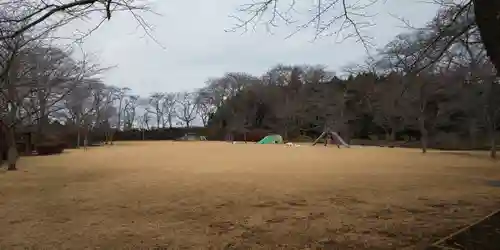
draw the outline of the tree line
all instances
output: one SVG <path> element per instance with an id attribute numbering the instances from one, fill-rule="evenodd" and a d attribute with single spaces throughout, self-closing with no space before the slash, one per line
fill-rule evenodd
<path id="1" fill-rule="evenodd" d="M 386 140 L 392 141 L 413 136 L 419 140 L 424 153 L 430 145 L 445 148 L 481 148 L 488 144 L 491 151 L 491 157 L 496 157 L 496 151 L 500 118 L 499 84 L 494 66 L 489 59 L 476 24 L 473 7 L 463 11 L 463 5 L 444 6 L 424 27 L 399 35 L 378 51 L 377 55 L 369 58 L 362 64 L 350 66 L 343 70 L 348 74 L 335 74 L 322 66 L 306 65 L 279 65 L 271 69 L 262 76 L 254 76 L 244 73 L 229 73 L 219 78 L 211 79 L 200 92 L 216 108 L 208 124 L 228 133 L 239 133 L 255 129 L 263 129 L 281 134 L 286 139 L 292 139 L 307 134 L 317 135 L 327 128 L 335 130 L 348 140 L 353 137 L 371 137 L 379 135 Z"/>

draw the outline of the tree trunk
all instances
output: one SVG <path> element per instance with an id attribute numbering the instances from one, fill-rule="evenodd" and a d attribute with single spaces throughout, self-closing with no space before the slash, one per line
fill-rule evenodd
<path id="1" fill-rule="evenodd" d="M 232 132 L 228 131 L 226 133 L 226 141 L 232 141 Z"/>
<path id="2" fill-rule="evenodd" d="M 17 170 L 16 163 L 17 163 L 18 155 L 16 144 L 15 131 L 16 117 L 18 109 L 16 104 L 12 104 L 10 107 L 9 116 L 9 120 L 11 121 L 6 124 L 6 139 L 8 148 L 7 157 L 8 166 L 8 170 Z"/>
<path id="3" fill-rule="evenodd" d="M 77 113 L 76 117 L 75 118 L 75 122 L 77 130 L 76 147 L 77 148 L 79 148 L 81 143 L 80 142 L 80 138 L 81 122 L 81 118 L 79 114 Z"/>
<path id="4" fill-rule="evenodd" d="M 398 122 L 393 120 L 395 120 L 395 118 L 394 117 L 390 117 L 389 120 L 389 126 L 391 131 L 390 133 L 390 137 L 391 141 L 395 141 L 396 139 L 396 133 L 398 130 Z"/>
<path id="5" fill-rule="evenodd" d="M 491 142 L 490 157 L 494 159 L 496 159 L 496 153 L 497 149 L 496 140 L 496 134 L 497 133 L 493 132 L 493 136 L 491 138 Z"/>
<path id="6" fill-rule="evenodd" d="M 388 141 L 390 137 L 390 130 L 384 126 L 381 126 L 381 127 L 384 131 L 385 136 L 385 140 Z"/>
<path id="7" fill-rule="evenodd" d="M 27 154 L 31 154 L 34 149 L 34 147 L 33 147 L 35 143 L 34 143 L 36 140 L 36 136 L 35 134 L 35 139 L 33 139 L 33 135 L 30 131 L 28 134 L 27 147 L 25 147 L 26 151 L 25 153 Z M 27 124 L 33 124 L 33 119 L 32 115 L 28 115 L 26 118 L 28 119 Z"/>
<path id="8" fill-rule="evenodd" d="M 121 117 L 122 111 L 123 97 L 120 97 L 118 110 L 118 114 L 117 129 L 120 130 L 121 128 Z"/>
<path id="9" fill-rule="evenodd" d="M 491 123 L 488 127 L 488 135 L 490 138 L 490 156 L 492 159 L 496 159 L 496 152 L 497 148 L 496 137 L 497 136 L 496 131 L 496 124 L 494 121 L 490 121 Z"/>
<path id="10" fill-rule="evenodd" d="M 425 127 L 425 118 L 421 116 L 418 120 L 419 120 L 419 128 L 421 135 L 420 141 L 421 140 L 422 153 L 426 153 L 427 152 L 428 140 L 428 132 L 426 128 Z"/>
<path id="11" fill-rule="evenodd" d="M 286 141 L 288 141 L 288 127 L 289 126 L 285 125 L 283 131 L 283 139 Z"/>
<path id="12" fill-rule="evenodd" d="M 8 147 L 7 138 L 7 128 L 6 126 L 0 118 L 0 168 L 3 164 L 3 160 L 7 160 Z"/>
<path id="13" fill-rule="evenodd" d="M 32 136 L 31 132 L 24 134 L 25 138 L 24 136 L 25 143 L 24 141 L 25 145 L 25 155 L 31 155 L 32 153 L 31 141 L 32 142 L 31 134 Z"/>
<path id="14" fill-rule="evenodd" d="M 395 141 L 396 139 L 396 130 L 395 129 L 391 129 L 390 137 L 390 141 Z"/>
<path id="15" fill-rule="evenodd" d="M 80 148 L 81 142 L 80 142 L 81 140 L 80 127 L 78 127 L 77 132 L 77 143 L 76 147 L 77 149 Z"/>
<path id="16" fill-rule="evenodd" d="M 390 133 L 387 131 L 385 131 L 385 139 L 386 141 L 390 141 Z"/>
<path id="17" fill-rule="evenodd" d="M 469 137 L 470 141 L 469 141 L 471 150 L 472 149 L 476 149 L 477 145 L 477 130 L 476 121 L 477 120 L 473 119 L 469 121 Z"/>
<path id="18" fill-rule="evenodd" d="M 500 1 L 484 0 L 473 0 L 475 16 L 475 20 L 479 30 L 482 40 L 487 52 L 487 54 L 497 71 L 497 76 L 500 76 L 500 28 Z"/>
<path id="19" fill-rule="evenodd" d="M 117 131 L 117 130 L 110 128 L 109 132 L 108 133 L 108 145 L 114 145 L 114 138 L 115 134 Z"/>
<path id="20" fill-rule="evenodd" d="M 169 129 L 172 129 L 173 125 L 173 118 L 171 114 L 168 114 L 168 117 Z"/>
<path id="21" fill-rule="evenodd" d="M 386 131 L 386 141 L 390 142 L 394 142 L 395 140 L 395 129 L 390 129 L 390 131 Z"/>
<path id="22" fill-rule="evenodd" d="M 45 127 L 48 122 L 48 115 L 46 111 L 47 107 L 47 102 L 45 94 L 45 91 L 40 90 L 38 93 L 39 105 L 39 117 L 37 129 L 37 137 L 38 141 L 43 141 L 44 137 L 43 134 L 45 130 Z"/>
<path id="23" fill-rule="evenodd" d="M 84 135 L 84 148 L 87 148 L 89 144 L 88 137 L 89 130 L 87 129 Z"/>
<path id="24" fill-rule="evenodd" d="M 488 135 L 490 138 L 490 157 L 496 160 L 496 136 L 497 124 L 499 108 L 495 99 L 496 95 L 500 92 L 496 89 L 500 86 L 494 81 L 490 81 L 490 87 L 487 94 L 488 103 L 486 107 L 486 118 L 488 129 Z"/>
<path id="25" fill-rule="evenodd" d="M 17 170 L 16 164 L 18 159 L 18 154 L 16 144 L 15 136 L 15 132 L 13 127 L 9 127 L 7 131 L 8 152 L 7 155 L 8 169 L 6 170 L 12 171 Z"/>
<path id="26" fill-rule="evenodd" d="M 108 138 L 107 136 L 107 143 L 105 144 L 109 145 L 112 145 L 113 142 L 114 132 L 111 128 L 107 133 L 108 135 L 107 134 Z"/>

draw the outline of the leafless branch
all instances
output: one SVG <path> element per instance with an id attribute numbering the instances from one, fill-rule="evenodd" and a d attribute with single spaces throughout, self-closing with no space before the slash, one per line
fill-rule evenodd
<path id="1" fill-rule="evenodd" d="M 372 38 L 365 33 L 363 29 L 374 25 L 370 20 L 375 16 L 367 14 L 366 10 L 371 6 L 380 1 L 377 0 L 370 0 L 367 4 L 362 4 L 358 1 L 351 3 L 345 0 L 316 0 L 311 9 L 308 10 L 310 17 L 303 23 L 298 25 L 295 30 L 285 38 L 289 38 L 302 31 L 311 27 L 315 29 L 314 41 L 321 36 L 336 36 L 336 39 L 343 41 L 354 38 L 358 42 L 360 42 L 369 54 L 370 48 L 373 47 Z M 236 20 L 237 24 L 229 31 L 234 31 L 242 29 L 245 33 L 250 25 L 254 30 L 258 24 L 262 22 L 267 13 L 269 16 L 263 23 L 268 27 L 274 27 L 279 26 L 277 22 L 281 21 L 288 25 L 299 22 L 291 17 L 292 12 L 298 13 L 297 9 L 297 2 L 291 1 L 284 12 L 278 5 L 279 0 L 266 0 L 264 1 L 255 1 L 252 3 L 243 5 L 237 12 L 247 14 L 248 18 L 242 18 L 238 16 L 230 16 Z M 332 28 L 337 25 L 336 31 L 331 32 Z"/>
<path id="2" fill-rule="evenodd" d="M 105 20 L 109 20 L 113 12 L 125 11 L 130 12 L 138 24 L 152 40 L 163 48 L 151 33 L 151 27 L 136 11 L 143 11 L 155 13 L 144 4 L 138 4 L 139 0 L 74 0 L 64 3 L 54 0 L 49 3 L 45 2 L 34 4 L 28 0 L 19 0 L 15 1 L 2 2 L 2 5 L 11 9 L 22 9 L 22 14 L 17 17 L 6 17 L 0 18 L 0 24 L 12 27 L 8 30 L 3 30 L 0 34 L 0 40 L 11 39 L 27 32 L 34 33 L 48 33 L 77 19 L 87 19 L 91 13 L 104 13 L 105 17 L 94 27 L 75 40 L 80 42 L 103 24 Z"/>

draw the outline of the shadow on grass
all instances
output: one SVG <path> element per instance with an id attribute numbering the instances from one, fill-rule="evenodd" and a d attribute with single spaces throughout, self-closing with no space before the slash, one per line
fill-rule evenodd
<path id="1" fill-rule="evenodd" d="M 426 249 L 458 249 L 462 250 L 471 249 L 494 250 L 499 249 L 500 243 L 500 209 L 479 221 L 468 226 L 438 241 L 428 248 Z"/>
<path id="2" fill-rule="evenodd" d="M 36 153 L 21 155 L 21 157 L 44 157 L 57 155 L 68 154 L 72 152 L 67 151 L 63 151 L 63 152 L 55 154 L 38 154 Z"/>
<path id="3" fill-rule="evenodd" d="M 463 150 L 465 151 L 440 151 L 436 153 L 442 154 L 455 155 L 453 156 L 469 157 L 479 159 L 495 160 L 490 157 L 486 150 L 484 151 L 480 150 L 474 151 L 467 151 Z"/>
<path id="4" fill-rule="evenodd" d="M 486 181 L 486 184 L 493 187 L 500 187 L 500 180 L 490 180 Z"/>

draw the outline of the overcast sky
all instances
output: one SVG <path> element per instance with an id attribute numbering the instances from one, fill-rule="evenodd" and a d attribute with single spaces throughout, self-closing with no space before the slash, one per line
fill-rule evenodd
<path id="1" fill-rule="evenodd" d="M 138 27 L 137 21 L 128 13 L 115 14 L 112 18 L 85 40 L 82 47 L 87 52 L 94 54 L 99 63 L 105 66 L 116 65 L 114 69 L 107 72 L 104 79 L 106 84 L 123 87 L 130 87 L 134 93 L 146 96 L 152 92 L 169 92 L 189 90 L 203 86 L 207 78 L 220 76 L 227 72 L 246 72 L 259 75 L 278 63 L 289 64 L 324 64 L 331 70 L 339 72 L 343 66 L 362 61 L 366 54 L 362 45 L 351 39 L 340 43 L 333 37 L 326 37 L 313 41 L 314 30 L 307 30 L 285 39 L 288 34 L 296 29 L 295 25 L 281 26 L 272 30 L 273 34 L 269 33 L 264 26 L 258 26 L 256 31 L 240 32 L 233 33 L 224 31 L 233 27 L 236 21 L 228 16 L 236 14 L 235 10 L 239 4 L 252 1 L 250 0 L 157 0 L 152 2 L 151 7 L 162 16 L 150 14 L 141 15 L 154 29 L 152 35 L 161 45 L 156 44 L 152 39 L 144 35 L 144 31 Z M 377 15 L 372 18 L 375 26 L 364 30 L 365 34 L 373 36 L 376 45 L 382 46 L 403 30 L 401 21 L 392 15 L 402 16 L 416 26 L 420 26 L 432 18 L 437 6 L 413 0 L 387 0 L 385 4 L 372 6 L 369 12 Z M 73 34 L 76 29 L 85 30 L 86 26 L 81 23 L 74 23 L 62 29 L 61 34 Z M 307 17 L 307 13 L 293 15 L 297 19 Z M 298 5 L 298 11 L 305 10 Z M 302 1 L 309 3 L 314 1 Z"/>

